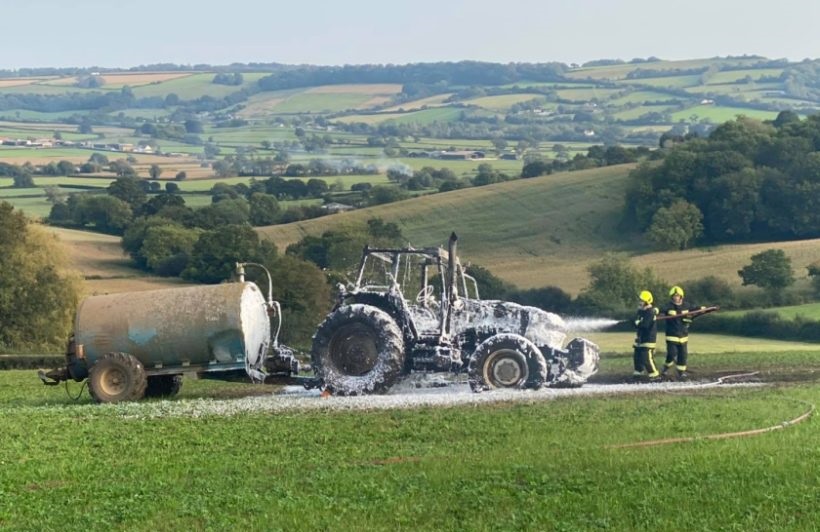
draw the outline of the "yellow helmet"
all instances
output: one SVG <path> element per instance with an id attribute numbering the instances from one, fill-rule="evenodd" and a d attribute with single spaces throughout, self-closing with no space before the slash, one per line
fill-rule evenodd
<path id="1" fill-rule="evenodd" d="M 640 292 L 639 297 L 640 300 L 648 304 L 652 304 L 653 302 L 653 296 L 651 292 L 646 290 L 644 290 Z"/>
<path id="2" fill-rule="evenodd" d="M 672 287 L 669 291 L 669 296 L 670 298 L 676 295 L 678 295 L 682 297 L 684 297 L 684 291 L 681 287 L 676 285 Z"/>

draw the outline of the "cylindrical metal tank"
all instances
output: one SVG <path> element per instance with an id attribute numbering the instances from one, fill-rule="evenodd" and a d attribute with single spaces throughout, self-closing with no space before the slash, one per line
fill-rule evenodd
<path id="1" fill-rule="evenodd" d="M 74 331 L 76 345 L 81 345 L 87 362 L 91 365 L 99 358 L 110 352 L 123 352 L 131 354 L 141 361 L 146 370 L 173 367 L 205 366 L 209 369 L 217 369 L 221 366 L 244 364 L 247 357 L 252 364 L 267 351 L 270 341 L 270 323 L 264 297 L 255 283 L 245 282 L 113 294 L 86 298 L 80 305 L 77 312 Z"/>

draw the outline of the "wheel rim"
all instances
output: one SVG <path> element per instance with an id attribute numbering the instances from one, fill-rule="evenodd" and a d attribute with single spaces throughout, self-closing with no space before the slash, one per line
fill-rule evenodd
<path id="1" fill-rule="evenodd" d="M 515 350 L 507 349 L 503 349 L 494 352 L 489 356 L 484 367 L 484 375 L 485 381 L 498 388 L 518 387 L 524 384 L 528 377 L 528 369 L 526 360 L 522 354 Z"/>
<path id="2" fill-rule="evenodd" d="M 118 396 L 126 391 L 128 383 L 128 378 L 125 372 L 118 368 L 108 368 L 102 373 L 100 380 L 100 388 L 103 393 L 109 396 Z"/>
<path id="3" fill-rule="evenodd" d="M 349 376 L 361 376 L 372 370 L 378 361 L 378 349 L 376 336 L 370 328 L 360 323 L 352 323 L 342 327 L 333 334 L 329 347 L 331 361 L 338 370 Z"/>

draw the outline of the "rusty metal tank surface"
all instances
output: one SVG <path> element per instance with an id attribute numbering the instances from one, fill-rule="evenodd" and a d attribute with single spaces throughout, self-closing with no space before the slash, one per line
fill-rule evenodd
<path id="1" fill-rule="evenodd" d="M 270 342 L 270 323 L 263 295 L 254 283 L 247 282 L 125 293 L 90 297 L 84 300 L 78 309 L 75 324 L 75 342 L 83 347 L 85 357 L 90 364 L 111 351 L 130 353 L 141 361 L 146 370 L 176 366 L 207 367 L 244 366 L 246 358 L 251 364 L 266 351 Z"/>

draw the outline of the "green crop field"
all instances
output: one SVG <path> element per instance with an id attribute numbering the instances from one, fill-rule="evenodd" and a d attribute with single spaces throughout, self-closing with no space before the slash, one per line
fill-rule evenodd
<path id="1" fill-rule="evenodd" d="M 544 96 L 536 93 L 530 94 L 514 94 L 494 96 L 488 96 L 466 100 L 461 102 L 470 105 L 475 105 L 486 109 L 504 111 L 509 109 L 512 105 L 524 102 L 528 102 L 534 100 L 539 100 L 544 101 Z"/>
<path id="2" fill-rule="evenodd" d="M 574 88 L 572 89 L 559 89 L 555 91 L 558 97 L 565 100 L 582 101 L 597 101 L 606 100 L 622 93 L 622 89 L 598 88 Z"/>
<path id="3" fill-rule="evenodd" d="M 789 319 L 797 317 L 814 320 L 820 320 L 820 303 L 813 303 L 807 304 L 793 306 L 765 309 L 766 312 L 775 312 L 784 318 Z M 748 311 L 733 311 L 725 313 L 729 315 L 737 316 L 746 314 Z"/>
<path id="4" fill-rule="evenodd" d="M 695 115 L 698 120 L 706 118 L 710 119 L 713 123 L 719 123 L 734 119 L 741 115 L 761 120 L 772 120 L 777 117 L 777 112 L 735 107 L 727 107 L 712 105 L 698 105 L 673 113 L 672 116 L 673 121 L 686 120 Z"/>
<path id="5" fill-rule="evenodd" d="M 714 84 L 731 83 L 748 78 L 754 81 L 764 77 L 779 77 L 783 72 L 783 68 L 764 68 L 762 69 L 748 69 L 721 71 L 710 75 L 706 84 Z"/>
<path id="6" fill-rule="evenodd" d="M 668 105 L 649 105 L 643 106 L 635 107 L 613 113 L 612 117 L 618 120 L 634 120 L 648 113 L 664 113 L 677 108 L 676 106 Z"/>
<path id="7" fill-rule="evenodd" d="M 447 106 L 403 113 L 377 113 L 369 115 L 351 115 L 336 119 L 341 122 L 352 123 L 361 122 L 373 125 L 385 123 L 408 124 L 416 123 L 421 124 L 429 124 L 435 122 L 450 122 L 458 119 L 465 110 L 461 108 Z"/>
<path id="8" fill-rule="evenodd" d="M 820 518 L 816 470 L 820 426 L 815 418 L 780 430 L 745 438 L 705 440 L 707 436 L 776 426 L 798 417 L 820 401 L 820 387 L 805 375 L 820 368 L 818 357 L 799 350 L 775 354 L 758 351 L 709 355 L 710 368 L 802 375 L 803 385 L 740 387 L 550 399 L 537 392 L 522 392 L 522 399 L 464 406 L 337 410 L 332 407 L 353 402 L 340 398 L 319 399 L 327 406 L 254 411 L 251 404 L 275 404 L 279 388 L 186 379 L 180 396 L 173 400 L 124 405 L 92 405 L 86 392 L 73 402 L 60 387 L 44 388 L 32 371 L 0 371 L 0 410 L 5 438 L 0 454 L 1 525 L 6 530 L 109 529 L 146 530 L 276 529 L 459 530 L 812 530 Z M 601 373 L 613 375 L 628 366 L 629 356 L 604 356 Z M 672 438 L 702 438 L 698 441 L 633 448 L 616 446 Z M 234 404 L 249 405 L 247 413 L 229 413 Z M 68 390 L 76 395 L 81 386 L 72 383 Z"/>
<path id="9" fill-rule="evenodd" d="M 131 88 L 135 97 L 142 98 L 156 96 L 163 97 L 171 93 L 177 94 L 182 100 L 190 100 L 205 96 L 220 98 L 238 91 L 242 86 L 232 86 L 213 83 L 214 73 L 199 73 L 158 83 L 140 86 Z M 248 74 L 243 74 L 244 81 L 243 86 L 251 84 L 256 82 L 255 76 Z"/>
<path id="10" fill-rule="evenodd" d="M 637 90 L 610 100 L 606 104 L 618 106 L 629 104 L 648 104 L 648 102 L 658 102 L 681 101 L 685 101 L 679 96 L 657 91 Z"/>
<path id="11" fill-rule="evenodd" d="M 648 78 L 642 78 L 633 80 L 619 81 L 619 84 L 626 84 L 646 86 L 661 88 L 674 88 L 676 89 L 692 87 L 700 84 L 700 76 L 696 75 L 682 75 L 678 76 L 668 76 Z"/>

